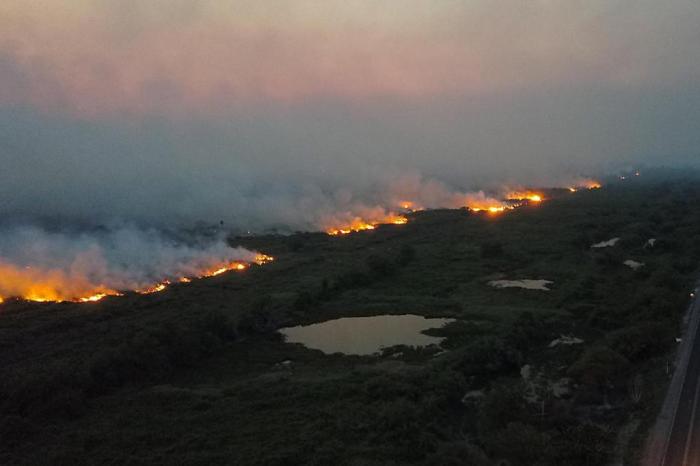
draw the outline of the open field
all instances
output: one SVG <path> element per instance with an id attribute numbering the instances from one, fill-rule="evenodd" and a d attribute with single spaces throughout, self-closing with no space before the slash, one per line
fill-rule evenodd
<path id="1" fill-rule="evenodd" d="M 634 463 L 647 428 L 653 420 L 669 377 L 668 370 L 700 259 L 700 185 L 693 177 L 663 172 L 652 180 L 642 177 L 608 183 L 603 189 L 573 193 L 554 191 L 547 202 L 498 215 L 457 210 L 415 211 L 407 225 L 390 225 L 346 236 L 306 233 L 231 238 L 229 242 L 275 256 L 273 263 L 169 288 L 162 293 L 108 298 L 92 304 L 5 302 L 0 309 L 0 464 L 182 464 L 297 465 L 492 464 L 502 458 L 514 464 L 561 465 L 601 465 L 617 454 Z M 329 355 L 282 341 L 277 328 L 343 317 L 409 313 L 458 320 L 430 334 L 444 336 L 443 348 L 389 348 L 377 356 Z M 526 279 L 551 281 L 550 291 L 492 287 L 489 281 Z M 629 441 L 615 442 L 619 432 L 632 425 Z M 592 249 L 592 245 L 620 237 L 614 246 Z M 563 335 L 583 342 L 552 344 Z M 634 270 L 623 263 L 629 259 L 645 265 Z"/>

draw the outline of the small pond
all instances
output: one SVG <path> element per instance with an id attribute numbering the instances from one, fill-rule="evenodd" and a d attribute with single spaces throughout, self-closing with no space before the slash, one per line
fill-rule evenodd
<path id="1" fill-rule="evenodd" d="M 416 315 L 379 315 L 381 316 L 341 318 L 306 326 L 283 328 L 279 331 L 286 337 L 286 341 L 292 343 L 300 343 L 310 348 L 320 350 L 328 354 L 339 352 L 347 354 L 360 355 L 368 355 L 378 352 L 384 347 L 389 347 L 397 345 L 422 346 L 441 343 L 442 338 L 426 335 L 422 332 L 428 329 L 441 327 L 455 319 L 437 318 L 427 318 Z"/>

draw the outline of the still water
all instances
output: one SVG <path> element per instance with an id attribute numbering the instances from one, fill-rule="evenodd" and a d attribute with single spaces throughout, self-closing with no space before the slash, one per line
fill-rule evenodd
<path id="1" fill-rule="evenodd" d="M 420 332 L 428 329 L 441 327 L 455 319 L 435 318 L 427 318 L 416 315 L 381 315 L 379 316 L 342 318 L 305 326 L 292 327 L 280 329 L 281 333 L 286 336 L 286 341 L 292 343 L 300 343 L 310 348 L 320 350 L 328 354 L 339 352 L 347 354 L 362 355 L 369 355 L 379 351 L 383 347 L 390 347 L 396 345 L 425 346 L 432 344 L 439 344 L 443 339 L 426 335 Z"/>

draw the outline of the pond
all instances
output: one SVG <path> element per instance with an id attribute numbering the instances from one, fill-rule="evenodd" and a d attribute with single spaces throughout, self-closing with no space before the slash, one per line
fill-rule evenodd
<path id="1" fill-rule="evenodd" d="M 280 329 L 287 342 L 303 344 L 309 348 L 320 350 L 328 354 L 339 352 L 347 354 L 360 355 L 370 355 L 379 351 L 384 347 L 389 347 L 397 345 L 426 346 L 433 344 L 438 345 L 444 339 L 427 335 L 421 332 L 428 329 L 437 328 L 455 320 L 443 318 L 427 318 L 416 315 L 379 315 L 381 316 L 341 318 L 306 326 L 291 327 Z"/>

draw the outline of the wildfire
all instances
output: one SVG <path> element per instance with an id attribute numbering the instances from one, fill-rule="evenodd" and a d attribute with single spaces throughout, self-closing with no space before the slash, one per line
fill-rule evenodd
<path id="1" fill-rule="evenodd" d="M 487 212 L 492 214 L 496 214 L 501 213 L 514 208 L 514 206 L 502 201 L 496 199 L 490 198 L 486 198 L 482 199 L 475 199 L 466 201 L 466 206 L 470 211 L 475 212 Z"/>
<path id="2" fill-rule="evenodd" d="M 199 278 L 205 278 L 210 277 L 217 276 L 229 271 L 234 270 L 241 271 L 246 269 L 247 265 L 241 262 L 233 262 L 227 265 L 205 273 Z"/>
<path id="3" fill-rule="evenodd" d="M 79 297 L 78 302 L 88 303 L 86 302 L 96 302 L 108 296 L 108 294 L 106 293 L 97 293 L 97 294 L 85 297 L 80 298 Z M 120 295 L 118 293 L 114 295 Z"/>
<path id="4" fill-rule="evenodd" d="M 568 187 L 568 190 L 573 193 L 577 192 L 581 189 L 594 190 L 602 188 L 602 184 L 596 180 L 590 179 L 583 179 L 578 181 L 573 185 Z"/>
<path id="5" fill-rule="evenodd" d="M 360 218 L 356 218 L 347 225 L 344 225 L 340 227 L 334 227 L 327 230 L 327 234 L 335 236 L 338 235 L 343 235 L 355 232 L 370 230 L 374 230 L 379 224 L 386 224 L 403 225 L 409 222 L 406 217 L 394 214 L 390 214 L 376 221 L 368 221 Z"/>
<path id="6" fill-rule="evenodd" d="M 493 214 L 503 213 L 507 210 L 511 210 L 515 207 L 502 205 L 500 206 L 474 207 L 467 207 L 473 212 L 487 212 Z"/>
<path id="7" fill-rule="evenodd" d="M 247 269 L 250 264 L 243 262 L 235 261 L 223 266 L 209 270 L 197 276 L 196 278 L 206 278 L 218 276 L 229 271 L 243 271 Z M 160 292 L 166 289 L 172 283 L 165 279 L 164 281 L 147 288 L 141 290 L 137 290 L 137 293 L 142 294 L 150 294 Z M 257 253 L 253 262 L 258 265 L 263 265 L 274 260 L 273 256 Z M 188 277 L 183 277 L 178 280 L 181 283 L 188 283 L 192 282 L 192 278 Z"/>
<path id="8" fill-rule="evenodd" d="M 540 193 L 532 191 L 517 191 L 515 192 L 510 192 L 506 197 L 507 200 L 512 201 L 529 201 L 538 203 L 544 201 L 544 195 Z"/>
<path id="9" fill-rule="evenodd" d="M 273 260 L 275 259 L 271 256 L 259 253 L 257 253 L 254 262 L 258 265 L 263 265 L 269 262 L 275 261 Z"/>
<path id="10" fill-rule="evenodd" d="M 122 296 L 123 293 L 101 286 L 95 287 L 64 276 L 59 272 L 49 272 L 45 274 L 29 267 L 22 269 L 0 264 L 0 277 L 5 289 L 4 293 L 10 293 L 0 297 L 0 305 L 9 297 L 16 297 L 26 301 L 39 302 L 69 302 L 84 303 L 97 302 L 109 296 Z M 273 256 L 257 253 L 251 262 L 234 261 L 203 272 L 195 276 L 178 278 L 177 282 L 185 284 L 192 282 L 196 278 L 204 278 L 217 276 L 229 271 L 244 271 L 252 264 L 263 265 L 274 260 Z M 161 292 L 168 288 L 173 282 L 166 279 L 157 283 L 133 290 L 139 294 L 151 294 Z"/>
<path id="11" fill-rule="evenodd" d="M 137 293 L 142 294 L 150 294 L 160 292 L 166 289 L 169 284 L 170 286 L 170 282 L 166 280 L 160 283 L 159 283 L 147 288 L 139 290 L 136 290 Z"/>
<path id="12" fill-rule="evenodd" d="M 402 201 L 398 203 L 398 207 L 399 207 L 405 211 L 410 212 L 415 212 L 424 210 L 424 207 L 412 201 Z"/>
<path id="13" fill-rule="evenodd" d="M 400 216 L 394 216 L 389 218 L 389 222 L 387 223 L 391 223 L 395 225 L 403 225 L 408 223 L 408 219 L 404 217 Z"/>

